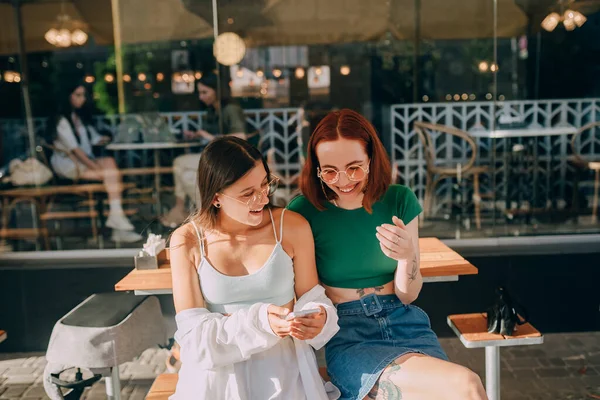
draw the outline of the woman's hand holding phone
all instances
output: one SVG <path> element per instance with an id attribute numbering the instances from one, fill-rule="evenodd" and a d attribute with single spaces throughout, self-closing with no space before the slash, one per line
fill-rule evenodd
<path id="1" fill-rule="evenodd" d="M 267 309 L 269 324 L 273 332 L 279 337 L 283 338 L 289 335 L 291 326 L 290 322 L 285 319 L 288 314 L 290 310 L 284 307 L 274 306 L 276 305 L 270 305 Z"/>
<path id="2" fill-rule="evenodd" d="M 323 306 L 319 306 L 319 311 L 304 315 L 300 311 L 299 315 L 293 315 L 293 317 L 290 321 L 290 336 L 291 336 L 299 340 L 310 340 L 317 336 L 322 330 L 325 324 L 327 316 L 326 311 Z"/>

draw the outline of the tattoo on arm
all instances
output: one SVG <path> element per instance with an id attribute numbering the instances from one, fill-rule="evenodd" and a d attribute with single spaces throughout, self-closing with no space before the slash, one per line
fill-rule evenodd
<path id="1" fill-rule="evenodd" d="M 416 254 L 413 258 L 411 271 L 408 275 L 409 279 L 410 284 L 411 283 L 417 279 L 418 273 L 418 266 Z"/>

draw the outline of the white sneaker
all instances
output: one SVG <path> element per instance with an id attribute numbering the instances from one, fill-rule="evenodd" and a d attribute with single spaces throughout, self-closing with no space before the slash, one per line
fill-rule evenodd
<path id="1" fill-rule="evenodd" d="M 143 239 L 141 235 L 137 233 L 132 231 L 126 230 L 113 229 L 112 235 L 111 239 L 116 242 L 131 243 L 139 241 Z"/>
<path id="2" fill-rule="evenodd" d="M 111 213 L 106 221 L 106 226 L 113 229 L 127 231 L 133 231 L 134 227 L 125 215 L 121 214 Z"/>

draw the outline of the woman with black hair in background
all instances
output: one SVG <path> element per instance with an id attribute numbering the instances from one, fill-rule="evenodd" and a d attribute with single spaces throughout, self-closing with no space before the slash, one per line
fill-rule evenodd
<path id="1" fill-rule="evenodd" d="M 207 107 L 206 117 L 203 121 L 202 128 L 196 131 L 184 131 L 184 137 L 188 140 L 200 140 L 211 141 L 220 136 L 225 135 L 234 136 L 249 141 L 253 146 L 258 146 L 258 135 L 250 137 L 246 133 L 246 119 L 242 108 L 226 96 L 219 96 L 218 89 L 218 76 L 213 73 L 208 73 L 196 82 L 200 101 Z M 198 195 L 196 186 L 198 165 L 201 153 L 183 154 L 176 158 L 173 163 L 174 170 L 175 204 L 173 208 L 161 218 L 162 224 L 167 227 L 174 228 L 181 224 L 188 216 L 185 206 L 188 196 L 195 204 Z"/>
<path id="2" fill-rule="evenodd" d="M 86 106 L 86 89 L 83 83 L 77 83 L 68 88 L 59 107 L 59 111 L 48 123 L 50 141 L 57 151 L 53 152 L 50 162 L 56 174 L 61 177 L 73 180 L 79 179 L 103 182 L 107 191 L 109 203 L 109 215 L 105 225 L 113 229 L 112 240 L 126 242 L 134 242 L 143 238 L 134 231 L 134 227 L 125 214 L 122 207 L 122 179 L 115 161 L 112 157 L 95 158 L 91 146 L 106 144 L 111 138 L 100 135 L 92 125 L 91 114 Z"/>

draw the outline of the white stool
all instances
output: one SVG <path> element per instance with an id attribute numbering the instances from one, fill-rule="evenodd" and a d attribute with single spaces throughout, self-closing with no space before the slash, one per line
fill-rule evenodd
<path id="1" fill-rule="evenodd" d="M 53 400 L 61 400 L 65 398 L 60 388 L 68 388 L 74 391 L 68 398 L 78 398 L 86 387 L 92 384 L 103 376 L 106 380 L 106 392 L 109 400 L 120 400 L 120 383 L 118 366 L 137 357 L 146 349 L 166 343 L 166 328 L 162 315 L 159 302 L 156 297 L 140 296 L 125 292 L 111 292 L 90 296 L 58 321 L 55 325 L 51 336 L 46 355 L 48 363 L 44 372 L 44 387 L 47 395 Z M 59 378 L 60 373 L 74 368 L 90 370 L 94 376 L 84 380 L 79 373 L 75 382 L 65 382 Z"/>
<path id="2" fill-rule="evenodd" d="M 463 314 L 451 315 L 447 317 L 447 323 L 452 329 L 466 348 L 480 348 L 485 347 L 486 369 L 486 390 L 489 400 L 500 400 L 500 347 L 530 345 L 539 344 L 543 343 L 543 335 L 529 323 L 518 326 L 514 336 L 508 336 L 497 334 L 491 334 L 487 332 L 487 317 L 485 313 L 475 313 L 473 314 Z"/>

